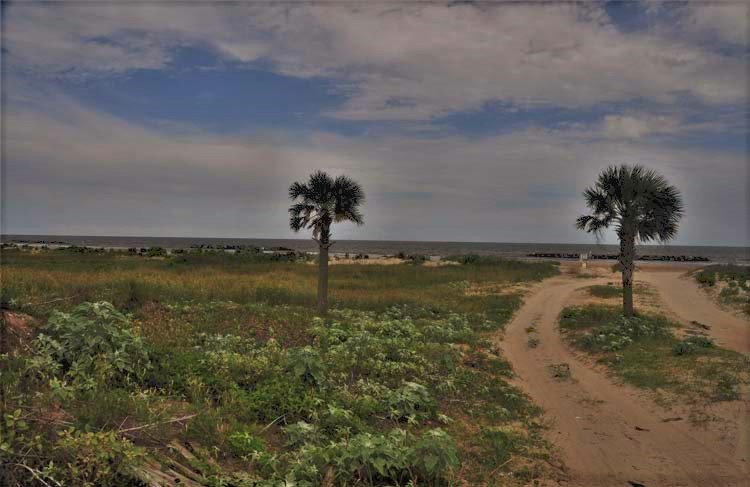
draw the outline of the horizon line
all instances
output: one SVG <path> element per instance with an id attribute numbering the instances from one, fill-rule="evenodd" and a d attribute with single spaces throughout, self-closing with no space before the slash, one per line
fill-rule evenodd
<path id="1" fill-rule="evenodd" d="M 311 241 L 311 238 L 269 237 L 222 237 L 190 236 L 165 236 L 143 235 L 84 235 L 62 234 L 16 234 L 2 233 L 0 237 L 0 242 L 9 237 L 77 237 L 112 238 L 187 239 L 239 240 L 276 240 Z M 407 239 L 403 240 L 381 239 L 344 239 L 336 239 L 336 241 L 359 242 L 400 242 L 423 243 L 488 244 L 522 244 L 545 245 L 606 245 L 617 246 L 618 242 L 611 243 L 601 242 L 590 243 L 578 242 L 536 242 L 504 241 L 470 241 L 448 240 L 417 240 Z M 638 246 L 657 247 L 679 246 L 684 247 L 710 247 L 741 248 L 750 249 L 750 242 L 746 245 L 711 244 L 696 244 L 650 243 L 646 244 L 642 243 Z"/>

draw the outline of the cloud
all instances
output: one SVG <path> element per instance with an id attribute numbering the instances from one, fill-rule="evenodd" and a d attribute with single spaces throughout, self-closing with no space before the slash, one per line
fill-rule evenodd
<path id="1" fill-rule="evenodd" d="M 603 133 L 606 137 L 615 138 L 632 138 L 637 139 L 648 135 L 659 134 L 673 134 L 677 132 L 682 122 L 677 117 L 648 115 L 643 116 L 615 115 L 606 115 L 603 121 Z"/>
<path id="2" fill-rule="evenodd" d="M 170 67 L 177 49 L 188 46 L 210 46 L 230 58 L 251 61 L 262 54 L 261 43 L 246 32 L 247 28 L 243 20 L 235 16 L 236 8 L 207 4 L 131 3 L 127 5 L 108 3 L 26 3 L 14 2 L 5 8 L 5 44 L 11 64 L 15 69 L 27 71 L 47 78 L 88 78 L 123 74 L 136 69 L 162 69 Z"/>
<path id="3" fill-rule="evenodd" d="M 684 7 L 676 28 L 661 27 L 638 33 L 622 33 L 598 5 L 375 3 L 182 4 L 128 3 L 13 3 L 5 7 L 6 84 L 4 230 L 8 232 L 288 237 L 286 187 L 318 167 L 333 173 L 348 173 L 363 183 L 368 195 L 365 228 L 337 228 L 338 237 L 440 240 L 531 241 L 588 241 L 571 223 L 583 209 L 580 193 L 605 165 L 638 161 L 660 171 L 684 191 L 688 211 L 680 236 L 681 242 L 747 244 L 747 154 L 682 146 L 686 136 L 701 132 L 746 133 L 747 71 L 747 56 L 717 43 L 742 44 L 741 28 L 748 23 L 741 10 Z M 128 121 L 49 89 L 59 79 L 122 76 L 140 69 L 182 70 L 207 66 L 186 66 L 180 52 L 188 46 L 215 52 L 219 69 L 260 68 L 299 78 L 327 78 L 345 101 L 325 115 L 345 120 L 399 120 L 359 137 L 319 131 L 215 134 L 190 120 L 151 120 L 147 126 Z M 537 106 L 570 108 L 571 117 L 553 129 L 532 125 L 522 130 L 468 137 L 439 117 L 482 109 L 499 100 L 497 116 Z M 606 114 L 594 121 L 577 118 L 578 108 Z M 48 80 L 28 87 L 29 79 Z M 13 76 L 27 73 L 22 84 Z"/>
<path id="4" fill-rule="evenodd" d="M 687 35 L 695 39 L 730 44 L 747 47 L 750 43 L 750 4 L 740 1 L 700 2 L 687 2 L 683 4 L 659 1 L 647 2 L 650 12 L 659 13 L 667 9 L 671 10 L 671 25 L 666 28 L 671 29 L 678 35 Z"/>
<path id="5" fill-rule="evenodd" d="M 479 110 L 489 101 L 500 100 L 511 106 L 551 105 L 571 108 L 640 99 L 669 105 L 685 94 L 711 106 L 746 101 L 747 61 L 704 48 L 688 36 L 713 29 L 735 39 L 748 20 L 731 9 L 697 9 L 686 24 L 685 36 L 662 35 L 656 30 L 635 35 L 619 32 L 599 6 L 556 5 L 428 4 L 263 4 L 229 5 L 110 4 L 82 5 L 12 4 L 8 9 L 6 44 L 15 67 L 50 76 L 99 76 L 139 69 L 160 69 L 171 66 L 177 48 L 193 45 L 211 48 L 228 61 L 249 65 L 262 61 L 279 73 L 300 78 L 331 77 L 348 101 L 327 115 L 347 120 L 429 120 L 455 112 Z"/>
<path id="6" fill-rule="evenodd" d="M 744 219 L 747 167 L 744 155 L 727 152 L 710 152 L 639 139 L 592 137 L 583 144 L 578 131 L 535 128 L 493 136 L 471 138 L 455 134 L 439 138 L 418 137 L 410 133 L 348 136 L 322 132 L 291 138 L 282 133 L 261 137 L 248 134 L 219 135 L 197 129 L 186 132 L 138 125 L 88 107 L 62 95 L 47 93 L 36 102 L 13 102 L 6 112 L 4 222 L 7 233 L 73 233 L 209 236 L 288 237 L 286 189 L 292 181 L 305 178 L 314 168 L 349 174 L 362 183 L 368 195 L 365 227 L 337 227 L 337 238 L 370 238 L 435 240 L 532 241 L 589 241 L 586 236 L 575 231 L 571 222 L 584 210 L 580 193 L 606 164 L 639 162 L 659 170 L 684 191 L 688 211 L 679 239 L 692 243 L 745 243 L 748 229 Z"/>

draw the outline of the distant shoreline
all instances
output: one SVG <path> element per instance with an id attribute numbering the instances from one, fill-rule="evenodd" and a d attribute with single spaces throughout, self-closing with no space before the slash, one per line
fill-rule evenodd
<path id="1" fill-rule="evenodd" d="M 332 249 L 332 255 L 340 256 L 361 254 L 376 257 L 403 254 L 436 257 L 471 254 L 489 255 L 526 260 L 577 260 L 580 253 L 596 256 L 597 261 L 611 260 L 619 251 L 618 245 L 606 244 L 584 244 L 460 242 L 380 241 L 356 240 L 339 240 Z M 140 249 L 159 247 L 170 250 L 202 247 L 217 250 L 225 250 L 245 246 L 267 249 L 285 249 L 298 252 L 317 253 L 317 244 L 310 239 L 195 238 L 177 237 L 133 237 L 22 235 L 1 235 L 0 239 L 4 244 L 13 243 L 20 245 L 57 247 L 74 245 L 74 246 L 117 250 Z M 655 245 L 640 245 L 637 255 L 648 258 L 644 261 L 666 262 L 735 263 L 750 266 L 750 247 Z"/>
<path id="2" fill-rule="evenodd" d="M 7 243 L 11 242 L 20 243 L 24 240 L 28 243 L 59 243 L 74 244 L 78 241 L 87 240 L 115 241 L 119 240 L 140 241 L 229 242 L 278 241 L 315 245 L 311 238 L 235 237 L 198 237 L 176 236 L 149 236 L 137 235 L 133 236 L 103 235 L 60 235 L 14 234 L 0 234 L 0 242 Z M 351 243 L 379 243 L 388 244 L 393 243 L 414 244 L 469 245 L 490 246 L 494 245 L 531 246 L 584 246 L 593 248 L 608 247 L 618 247 L 618 242 L 606 243 L 536 242 L 471 241 L 437 240 L 379 240 L 357 239 L 337 239 L 333 237 L 335 241 Z M 750 246 L 720 245 L 642 244 L 637 247 L 669 249 L 674 248 L 735 249 L 750 252 Z"/>

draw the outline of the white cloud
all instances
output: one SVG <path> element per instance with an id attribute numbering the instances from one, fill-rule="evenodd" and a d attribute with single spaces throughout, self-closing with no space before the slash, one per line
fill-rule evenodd
<path id="1" fill-rule="evenodd" d="M 750 4 L 738 1 L 733 2 L 699 3 L 690 4 L 685 7 L 687 11 L 681 22 L 679 27 L 691 34 L 728 43 L 746 46 L 750 46 Z"/>
<path id="2" fill-rule="evenodd" d="M 386 119 L 425 120 L 457 111 L 476 110 L 492 99 L 520 106 L 544 104 L 573 107 L 638 98 L 669 104 L 685 92 L 708 104 L 726 104 L 746 101 L 747 61 L 704 49 L 689 38 L 639 32 L 636 36 L 618 31 L 598 6 L 551 5 L 433 4 L 262 4 L 178 5 L 161 4 L 75 5 L 12 4 L 8 9 L 6 43 L 15 65 L 53 76 L 90 76 L 169 66 L 174 47 L 189 45 L 210 46 L 229 60 L 247 63 L 267 59 L 279 73 L 299 77 L 331 77 L 350 99 L 330 116 L 355 120 Z M 689 25 L 698 34 L 711 26 L 734 38 L 748 19 L 721 8 L 697 10 Z"/>
<path id="3" fill-rule="evenodd" d="M 594 137 L 582 143 L 578 131 L 533 129 L 476 139 L 455 135 L 438 138 L 420 138 L 409 134 L 351 137 L 320 132 L 304 140 L 276 137 L 224 136 L 194 130 L 187 134 L 140 126 L 78 104 L 62 96 L 47 96 L 36 104 L 14 103 L 6 114 L 4 207 L 7 215 L 6 233 L 128 233 L 132 234 L 289 237 L 286 188 L 318 167 L 336 174 L 344 172 L 361 181 L 368 194 L 365 227 L 337 229 L 338 238 L 361 238 L 511 241 L 586 241 L 587 237 L 574 231 L 572 221 L 583 209 L 580 193 L 607 164 L 641 162 L 663 173 L 685 192 L 687 214 L 680 237 L 686 243 L 746 243 L 747 225 L 744 221 L 747 167 L 745 158 L 739 154 L 712 152 L 636 139 Z"/>
<path id="4" fill-rule="evenodd" d="M 679 118 L 670 116 L 646 115 L 635 116 L 629 115 L 608 115 L 604 117 L 602 131 L 605 136 L 611 138 L 630 138 L 637 139 L 648 135 L 659 134 L 674 134 L 680 129 L 681 121 Z"/>

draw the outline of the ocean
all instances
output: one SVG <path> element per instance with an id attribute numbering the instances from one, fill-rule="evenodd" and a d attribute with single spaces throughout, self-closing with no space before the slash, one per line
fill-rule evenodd
<path id="1" fill-rule="evenodd" d="M 331 249 L 331 253 L 344 254 L 393 255 L 399 253 L 439 256 L 466 254 L 492 255 L 513 258 L 524 258 L 530 253 L 571 253 L 618 254 L 618 245 L 592 244 L 473 242 L 384 241 L 376 240 L 336 240 L 336 244 Z M 3 243 L 56 244 L 117 248 L 145 247 L 188 248 L 194 245 L 248 245 L 260 247 L 284 247 L 300 251 L 317 251 L 317 244 L 310 239 L 205 238 L 175 237 L 71 236 L 39 235 L 2 235 L 0 239 Z M 713 262 L 750 265 L 750 247 L 651 245 L 640 245 L 637 249 L 638 255 L 704 257 Z"/>

